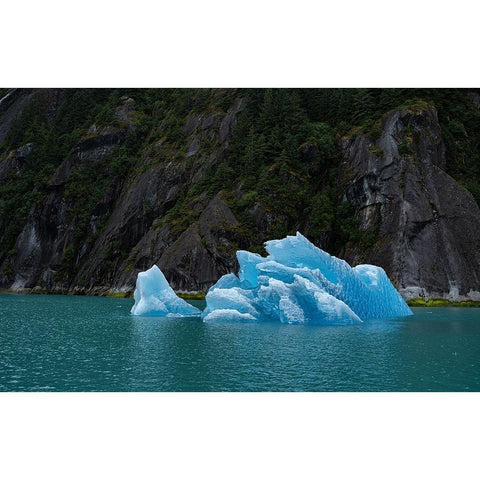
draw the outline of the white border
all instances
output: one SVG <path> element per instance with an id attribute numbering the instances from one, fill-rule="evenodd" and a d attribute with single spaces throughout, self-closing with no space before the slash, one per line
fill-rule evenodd
<path id="1" fill-rule="evenodd" d="M 299 87 L 479 87 L 477 20 L 474 2 L 389 1 L 257 1 L 229 2 L 216 0 L 161 2 L 91 1 L 80 2 L 15 0 L 1 5 L 1 87 L 122 87 L 262 87 L 266 86 Z M 316 478 L 324 472 L 327 478 L 470 478 L 477 469 L 475 445 L 469 432 L 479 432 L 478 394 L 24 394 L 0 394 L 0 468 L 3 478 L 157 478 L 164 473 L 167 478 Z"/>
<path id="2" fill-rule="evenodd" d="M 1 396 L 0 422 L 2 429 L 0 440 L 1 463 L 0 472 L 3 478 L 65 479 L 104 478 L 193 478 L 218 479 L 273 478 L 277 479 L 318 478 L 323 474 L 328 478 L 394 479 L 417 478 L 472 478 L 478 467 L 476 434 L 480 427 L 480 417 L 476 415 L 480 394 L 347 394 L 343 393 L 184 394 L 5 394 Z"/>
<path id="3" fill-rule="evenodd" d="M 141 87 L 293 87 L 479 87 L 477 18 L 474 1 L 459 0 L 454 3 L 411 0 L 400 2 L 373 0 L 339 0 L 332 2 L 305 0 L 292 1 L 252 0 L 229 2 L 224 0 L 127 1 L 86 0 L 74 3 L 57 0 L 18 0 L 1 5 L 2 25 L 0 30 L 1 66 L 0 86 Z"/>

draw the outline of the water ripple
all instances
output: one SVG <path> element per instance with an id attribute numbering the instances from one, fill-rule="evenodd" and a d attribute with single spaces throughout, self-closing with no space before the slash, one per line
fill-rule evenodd
<path id="1" fill-rule="evenodd" d="M 143 318 L 130 316 L 131 300 L 83 297 L 0 295 L 0 391 L 480 391 L 480 317 L 478 309 L 415 309 L 414 317 L 381 321 L 355 326 L 308 327 L 274 324 L 205 324 L 197 318 Z"/>

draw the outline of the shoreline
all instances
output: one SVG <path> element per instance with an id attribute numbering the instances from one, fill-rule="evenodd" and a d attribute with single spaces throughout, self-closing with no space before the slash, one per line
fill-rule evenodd
<path id="1" fill-rule="evenodd" d="M 48 291 L 36 288 L 34 289 L 25 288 L 20 290 L 0 289 L 0 294 L 9 294 L 32 295 L 54 295 L 77 296 L 103 297 L 112 298 L 128 298 L 133 299 L 134 290 L 122 292 L 116 291 L 106 291 L 102 290 L 97 293 L 85 293 L 73 290 L 65 291 Z M 175 292 L 179 297 L 185 300 L 204 300 L 206 295 L 204 292 Z"/>
<path id="2" fill-rule="evenodd" d="M 447 299 L 439 298 L 435 298 L 426 300 L 422 298 L 413 298 L 405 301 L 409 307 L 468 307 L 466 308 L 475 307 L 480 307 L 480 301 L 469 300 L 453 301 Z"/>
<path id="3" fill-rule="evenodd" d="M 117 298 L 126 298 L 133 299 L 133 295 L 134 291 L 128 291 L 124 292 L 103 290 L 99 291 L 97 294 L 93 293 L 88 294 L 77 291 L 63 291 L 53 292 L 42 290 L 38 289 L 24 289 L 20 290 L 0 289 L 0 294 L 22 294 L 45 295 L 60 295 L 83 296 Z M 473 307 L 480 308 L 480 301 L 470 300 L 464 300 L 454 301 L 442 298 L 434 298 L 426 300 L 423 298 L 412 298 L 405 301 L 409 307 L 456 307 L 471 308 Z M 202 292 L 180 292 L 174 292 L 181 298 L 185 300 L 205 300 L 206 293 Z"/>

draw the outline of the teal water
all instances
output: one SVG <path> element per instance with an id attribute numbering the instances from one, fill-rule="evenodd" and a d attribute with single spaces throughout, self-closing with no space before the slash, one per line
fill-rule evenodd
<path id="1" fill-rule="evenodd" d="M 161 318 L 135 317 L 128 314 L 134 300 L 92 297 L 15 295 L 2 294 L 0 298 L 0 391 L 356 391 L 480 391 L 480 308 L 416 308 L 413 317 L 385 320 L 357 326 L 308 327 L 277 324 L 206 324 L 197 318 Z"/>

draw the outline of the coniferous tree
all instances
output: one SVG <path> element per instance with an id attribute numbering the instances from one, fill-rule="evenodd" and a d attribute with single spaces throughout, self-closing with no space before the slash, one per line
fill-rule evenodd
<path id="1" fill-rule="evenodd" d="M 371 116 L 375 109 L 375 102 L 373 93 L 372 89 L 360 88 L 355 94 L 353 102 L 354 114 L 352 120 L 357 124 L 361 124 Z"/>

